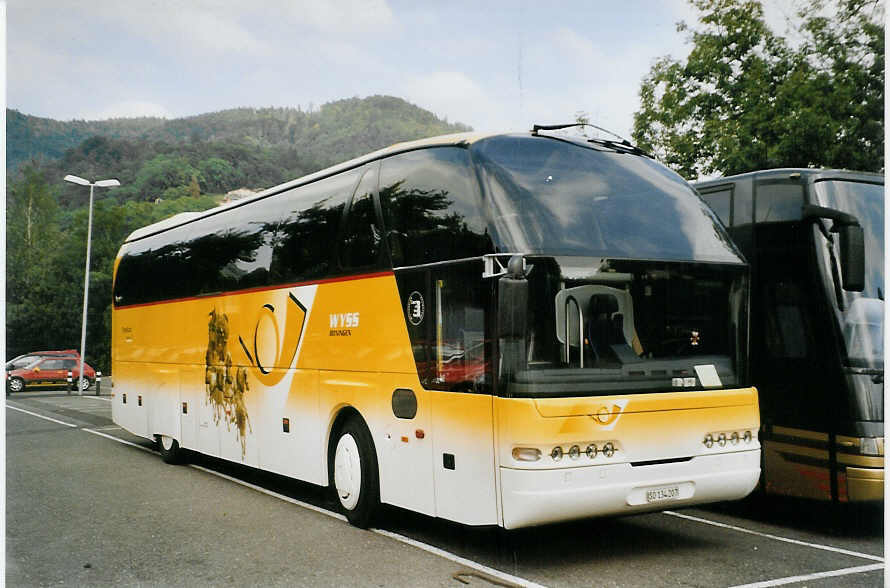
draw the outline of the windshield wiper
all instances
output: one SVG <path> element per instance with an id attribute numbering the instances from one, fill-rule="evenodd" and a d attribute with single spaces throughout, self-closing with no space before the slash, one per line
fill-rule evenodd
<path id="1" fill-rule="evenodd" d="M 626 140 L 619 142 L 608 140 L 590 138 L 588 142 L 608 147 L 614 149 L 614 150 L 647 157 L 653 159 L 652 155 L 633 145 Z"/>
<path id="2" fill-rule="evenodd" d="M 588 138 L 587 142 L 603 146 L 619 152 L 643 156 L 654 159 L 652 155 L 629 142 L 628 140 L 613 132 L 593 124 L 581 122 L 549 125 L 543 125 L 533 124 L 532 135 L 538 135 L 539 131 L 549 131 L 560 130 L 573 127 L 590 127 L 611 135 L 621 141 L 593 138 Z"/>

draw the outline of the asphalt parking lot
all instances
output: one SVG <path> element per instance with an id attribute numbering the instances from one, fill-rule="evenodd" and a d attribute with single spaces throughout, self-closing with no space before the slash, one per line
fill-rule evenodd
<path id="1" fill-rule="evenodd" d="M 382 585 L 453 586 L 476 585 L 565 586 L 880 586 L 884 584 L 883 507 L 860 508 L 764 498 L 636 516 L 586 520 L 507 532 L 500 529 L 466 527 L 388 507 L 377 530 L 364 531 L 347 526 L 324 489 L 199 455 L 184 467 L 161 463 L 149 441 L 131 436 L 110 422 L 110 397 L 35 390 L 6 398 L 7 486 L 6 578 L 8 585 Z"/>

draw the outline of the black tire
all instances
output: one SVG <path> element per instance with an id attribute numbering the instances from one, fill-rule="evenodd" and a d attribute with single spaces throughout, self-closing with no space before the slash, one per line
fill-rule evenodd
<path id="1" fill-rule="evenodd" d="M 329 484 L 340 511 L 352 525 L 361 528 L 369 528 L 379 510 L 379 476 L 377 460 L 372 437 L 364 422 L 360 418 L 350 417 L 331 439 L 329 451 Z M 357 455 L 351 455 L 352 460 L 357 458 L 360 469 L 360 479 L 357 498 L 349 488 L 339 489 L 335 462 L 339 445 L 343 442 L 345 447 L 349 445 L 349 437 L 354 443 L 354 449 L 357 449 Z M 349 477 L 350 483 L 355 483 L 354 477 Z M 354 468 L 350 471 L 354 474 L 359 468 Z"/>
<path id="2" fill-rule="evenodd" d="M 185 450 L 181 448 L 177 440 L 171 437 L 163 435 L 156 435 L 156 440 L 161 457 L 163 461 L 169 464 L 178 464 L 184 462 Z"/>
<path id="3" fill-rule="evenodd" d="M 15 393 L 22 392 L 25 388 L 25 383 L 23 379 L 18 377 L 10 378 L 7 384 L 7 393 Z"/>

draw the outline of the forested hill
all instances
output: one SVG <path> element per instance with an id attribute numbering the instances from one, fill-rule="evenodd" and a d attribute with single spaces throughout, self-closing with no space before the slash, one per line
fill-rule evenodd
<path id="1" fill-rule="evenodd" d="M 103 121 L 61 121 L 27 115 L 15 110 L 7 109 L 7 170 L 14 170 L 22 163 L 32 159 L 40 160 L 61 158 L 66 150 L 74 147 L 92 136 L 122 137 L 135 138 L 164 125 L 168 121 L 158 118 L 115 119 Z"/>
<path id="2" fill-rule="evenodd" d="M 327 103 L 316 110 L 306 111 L 296 108 L 238 108 L 178 119 L 140 118 L 93 121 L 60 121 L 26 115 L 15 110 L 7 110 L 7 170 L 14 171 L 25 161 L 36 160 L 42 163 L 63 158 L 69 150 L 76 149 L 91 137 L 104 137 L 131 153 L 142 151 L 139 145 L 161 143 L 173 146 L 201 143 L 236 144 L 240 146 L 277 151 L 287 150 L 298 158 L 300 170 L 324 167 L 400 141 L 469 130 L 467 126 L 441 120 L 432 113 L 396 97 L 374 96 L 362 99 L 354 98 Z"/>

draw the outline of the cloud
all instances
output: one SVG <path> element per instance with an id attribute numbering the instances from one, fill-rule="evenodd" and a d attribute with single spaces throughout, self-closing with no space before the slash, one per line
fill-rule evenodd
<path id="1" fill-rule="evenodd" d="M 446 117 L 452 122 L 463 122 L 471 124 L 478 130 L 491 130 L 493 125 L 504 124 L 506 120 L 499 120 L 497 104 L 479 85 L 464 73 L 456 71 L 440 71 L 411 78 L 402 85 L 401 91 L 408 100 L 442 117 Z"/>
<path id="2" fill-rule="evenodd" d="M 289 14 L 292 21 L 322 33 L 335 35 L 363 33 L 378 34 L 393 25 L 395 21 L 393 14 L 386 0 L 284 0 L 281 4 Z"/>
<path id="3" fill-rule="evenodd" d="M 217 54 L 234 53 L 261 56 L 271 54 L 275 49 L 270 43 L 250 31 L 241 20 L 242 14 L 234 9 L 235 5 L 209 1 L 177 2 L 164 0 L 157 2 L 108 2 L 101 14 L 137 37 L 161 47 L 170 46 L 176 50 L 187 47 L 190 52 L 196 50 Z"/>
<path id="4" fill-rule="evenodd" d="M 566 27 L 562 27 L 552 32 L 551 41 L 556 48 L 563 53 L 562 57 L 571 61 L 580 69 L 585 68 L 598 67 L 606 58 L 605 53 L 595 47 L 592 41 L 572 29 Z"/>

